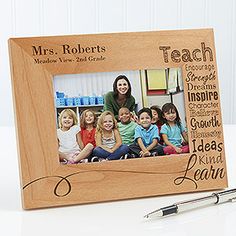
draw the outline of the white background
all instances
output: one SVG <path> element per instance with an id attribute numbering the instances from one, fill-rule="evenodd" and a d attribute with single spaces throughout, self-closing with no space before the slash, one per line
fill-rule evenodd
<path id="1" fill-rule="evenodd" d="M 37 36 L 95 33 L 136 31 L 214 27 L 216 46 L 221 93 L 221 99 L 224 123 L 229 124 L 236 124 L 236 108 L 235 97 L 236 85 L 235 81 L 236 29 L 236 0 L 101 0 L 2 0 L 0 10 L 0 106 L 1 110 L 0 121 L 0 126 L 13 126 L 13 116 L 10 74 L 8 59 L 7 39 L 11 37 Z M 44 210 L 30 211 L 21 210 L 17 159 L 16 152 L 15 134 L 13 128 L 0 128 L 1 155 L 0 176 L 0 235 L 22 235 L 26 236 L 37 235 L 153 235 L 182 235 L 220 235 L 235 236 L 236 204 L 230 203 L 186 213 L 175 217 L 167 218 L 162 220 L 144 221 L 142 217 L 147 212 L 172 203 L 178 201 L 207 195 L 205 193 L 185 194 L 125 201 L 69 207 L 56 208 Z M 225 131 L 226 149 L 230 187 L 235 187 L 235 151 L 234 144 L 236 128 L 229 126 Z"/>
<path id="2" fill-rule="evenodd" d="M 41 36 L 52 35 L 81 34 L 94 33 L 116 32 L 139 31 L 174 29 L 201 28 L 208 27 L 214 28 L 215 34 L 216 47 L 221 93 L 221 100 L 223 115 L 223 120 L 225 124 L 236 124 L 236 108 L 235 97 L 236 85 L 235 81 L 236 47 L 236 4 L 235 0 L 130 0 L 6 0 L 1 2 L 0 13 L 0 105 L 1 111 L 0 122 L 0 126 L 11 126 L 14 124 L 13 119 L 13 114 L 11 88 L 7 41 L 11 37 Z"/>

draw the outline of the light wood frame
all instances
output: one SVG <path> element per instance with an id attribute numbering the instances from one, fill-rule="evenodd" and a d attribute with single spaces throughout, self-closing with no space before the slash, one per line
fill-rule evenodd
<path id="1" fill-rule="evenodd" d="M 190 30 L 105 34 L 20 38 L 13 38 L 9 40 L 13 93 L 19 157 L 22 198 L 23 208 L 27 209 L 97 202 L 152 196 L 227 188 L 227 179 L 222 124 L 213 29 L 201 29 L 199 30 Z M 189 134 L 190 153 L 186 154 L 105 162 L 74 165 L 61 165 L 58 160 L 58 150 L 56 132 L 53 86 L 53 75 L 147 69 L 168 68 L 174 68 L 181 67 L 183 74 L 187 123 Z M 79 59 L 86 57 L 88 61 L 83 61 Z"/>

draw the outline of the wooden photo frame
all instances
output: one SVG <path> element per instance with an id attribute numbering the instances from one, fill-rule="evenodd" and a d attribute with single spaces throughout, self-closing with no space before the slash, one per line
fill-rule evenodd
<path id="1" fill-rule="evenodd" d="M 201 29 L 197 30 L 185 30 L 150 32 L 101 34 L 21 38 L 13 38 L 9 40 L 12 81 L 19 160 L 23 209 L 28 209 L 99 202 L 189 192 L 227 188 L 227 177 L 221 113 L 215 49 L 214 42 L 214 34 L 212 29 Z M 165 72 L 159 70 L 167 70 L 171 73 L 181 73 L 183 95 L 189 143 L 189 153 L 176 154 L 143 158 L 63 165 L 59 162 L 56 117 L 54 79 L 61 75 L 75 75 L 112 72 L 139 71 L 145 77 L 140 84 L 143 92 L 142 101 L 144 106 L 149 106 L 145 99 L 149 96 L 161 96 L 166 91 L 165 82 L 161 83 L 160 90 L 155 79 Z M 180 91 L 179 84 L 177 89 L 173 93 Z M 110 77 L 106 81 L 111 83 Z"/>

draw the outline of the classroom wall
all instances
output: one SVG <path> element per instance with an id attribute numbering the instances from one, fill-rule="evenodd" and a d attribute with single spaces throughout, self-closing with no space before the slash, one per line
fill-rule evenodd
<path id="1" fill-rule="evenodd" d="M 223 122 L 227 124 L 236 124 L 236 107 L 235 98 L 236 85 L 235 81 L 236 59 L 236 19 L 235 15 L 236 9 L 236 4 L 234 0 L 214 1 L 216 0 L 200 0 L 196 1 L 184 0 L 119 0 L 115 1 L 107 0 L 11 0 L 7 1 L 1 1 L 0 14 L 0 30 L 1 34 L 0 41 L 0 106 L 5 115 L 0 115 L 0 126 L 13 126 L 13 115 L 10 76 L 8 54 L 7 39 L 11 37 L 17 37 L 55 35 L 78 34 L 113 32 L 142 31 L 153 30 L 180 29 L 210 27 L 214 27 L 221 94 L 221 99 L 223 115 Z"/>
<path id="2" fill-rule="evenodd" d="M 140 70 L 134 71 L 120 71 L 112 72 L 90 73 L 78 74 L 62 75 L 58 75 L 54 77 L 54 91 L 58 91 L 63 92 L 69 97 L 88 96 L 101 96 L 105 95 L 108 91 L 113 91 L 113 83 L 116 77 L 120 75 L 125 75 L 129 79 L 131 86 L 132 90 L 132 94 L 135 98 L 136 104 L 138 105 L 138 109 L 142 108 L 142 94 L 140 82 Z"/>

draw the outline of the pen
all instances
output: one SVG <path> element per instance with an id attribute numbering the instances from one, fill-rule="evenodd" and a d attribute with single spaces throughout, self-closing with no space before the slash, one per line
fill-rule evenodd
<path id="1" fill-rule="evenodd" d="M 143 217 L 147 218 L 156 217 L 161 217 L 179 213 L 182 212 L 192 210 L 201 207 L 217 204 L 224 203 L 229 201 L 234 202 L 232 201 L 236 201 L 236 189 L 229 189 L 231 190 L 221 191 L 223 192 L 214 193 L 208 196 L 204 197 L 176 203 L 172 205 L 161 208 L 149 213 Z"/>

